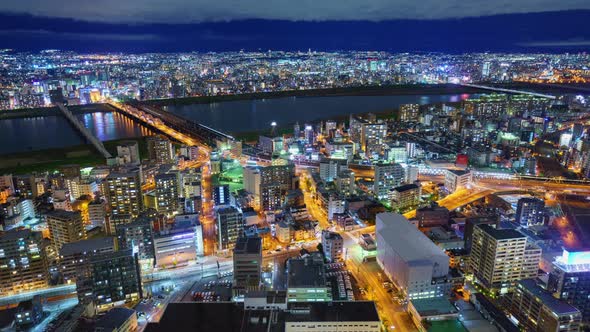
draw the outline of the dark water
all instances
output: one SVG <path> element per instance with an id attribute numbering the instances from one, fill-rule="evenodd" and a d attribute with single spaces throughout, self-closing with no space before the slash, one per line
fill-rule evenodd
<path id="1" fill-rule="evenodd" d="M 84 139 L 73 128 L 64 116 L 46 116 L 44 117 L 8 119 L 0 121 L 0 154 L 22 152 L 80 145 L 85 143 Z M 95 112 L 76 115 L 92 133 L 102 141 L 145 136 L 151 134 L 148 129 L 115 112 Z"/>
<path id="2" fill-rule="evenodd" d="M 344 116 L 354 113 L 379 112 L 396 109 L 402 104 L 412 103 L 427 104 L 443 102 L 457 102 L 468 98 L 469 94 L 459 94 L 455 95 L 436 95 L 370 96 L 306 97 L 295 97 L 268 99 L 236 101 L 209 104 L 173 105 L 164 108 L 169 111 L 192 120 L 229 133 L 256 131 L 270 127 L 271 122 L 276 121 L 278 126 L 291 124 L 297 121 L 302 125 L 306 122 L 333 117 Z"/>
<path id="3" fill-rule="evenodd" d="M 196 104 L 180 106 L 169 106 L 165 109 L 189 119 L 229 133 L 256 131 L 269 128 L 271 122 L 276 121 L 279 126 L 295 123 L 297 120 L 302 125 L 306 122 L 334 117 L 346 116 L 353 113 L 380 112 L 397 109 L 400 104 L 412 103 L 427 104 L 443 102 L 457 102 L 468 98 L 469 94 L 457 94 L 456 95 L 362 96 L 318 97 L 296 97 L 225 102 L 210 104 Z M 74 130 L 63 116 L 46 116 L 44 117 L 0 120 L 0 154 L 73 146 L 85 143 L 81 136 Z M 98 110 L 97 112 L 76 115 L 88 129 L 102 141 L 144 136 L 152 134 L 148 129 L 117 113 Z"/>

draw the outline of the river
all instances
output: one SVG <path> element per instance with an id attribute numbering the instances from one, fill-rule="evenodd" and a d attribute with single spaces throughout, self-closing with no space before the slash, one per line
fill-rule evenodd
<path id="1" fill-rule="evenodd" d="M 295 97 L 221 102 L 209 104 L 195 104 L 176 106 L 164 106 L 166 110 L 216 129 L 229 133 L 251 132 L 269 128 L 271 122 L 276 121 L 279 126 L 291 124 L 297 121 L 302 125 L 306 122 L 345 116 L 354 113 L 381 112 L 398 109 L 399 105 L 407 103 L 429 104 L 443 102 L 457 102 L 468 98 L 469 94 L 453 95 L 413 95 L 367 96 Z M 52 115 L 32 118 L 20 118 L 0 120 L 0 155 L 4 154 L 65 147 L 84 144 L 84 140 L 72 127 L 64 117 Z M 106 111 L 97 107 L 97 111 L 76 115 L 88 129 L 102 141 L 145 136 L 151 134 L 150 130 L 115 112 Z"/>

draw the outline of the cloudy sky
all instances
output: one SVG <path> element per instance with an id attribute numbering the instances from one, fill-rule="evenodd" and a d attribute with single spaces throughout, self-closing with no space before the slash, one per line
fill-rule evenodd
<path id="1" fill-rule="evenodd" d="M 590 1 L 585 0 L 248 0 L 4 0 L 0 2 L 0 46 L 28 50 L 43 49 L 55 44 L 54 48 L 67 48 L 80 51 L 159 51 L 255 49 L 368 49 L 399 51 L 502 51 L 521 50 L 578 51 L 590 47 Z"/>

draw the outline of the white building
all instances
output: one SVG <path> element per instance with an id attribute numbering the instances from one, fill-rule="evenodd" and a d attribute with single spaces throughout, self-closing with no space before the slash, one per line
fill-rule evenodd
<path id="1" fill-rule="evenodd" d="M 410 207 L 416 207 L 420 204 L 421 188 L 419 185 L 413 184 L 408 184 L 393 188 L 390 193 L 390 200 L 392 209 L 397 209 L 404 210 Z"/>
<path id="2" fill-rule="evenodd" d="M 471 185 L 472 181 L 472 175 L 471 171 L 467 170 L 455 170 L 447 169 L 445 172 L 445 187 L 449 193 L 453 193 L 459 190 L 467 188 Z"/>
<path id="3" fill-rule="evenodd" d="M 374 165 L 374 186 L 373 191 L 376 196 L 380 199 L 384 199 L 388 197 L 389 190 L 400 185 L 405 179 L 405 173 L 404 169 L 400 164 L 394 163 L 390 163 L 386 164 L 378 164 Z"/>
<path id="4" fill-rule="evenodd" d="M 396 283 L 400 290 L 410 299 L 432 298 L 446 296 L 450 290 L 450 285 L 448 281 L 449 265 L 449 258 L 442 249 L 437 246 L 402 215 L 394 213 L 379 213 L 376 218 L 377 261 L 389 278 Z"/>

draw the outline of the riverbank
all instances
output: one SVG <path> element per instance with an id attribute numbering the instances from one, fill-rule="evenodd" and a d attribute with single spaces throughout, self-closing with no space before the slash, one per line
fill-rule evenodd
<path id="1" fill-rule="evenodd" d="M 168 106 L 172 105 L 177 106 L 195 104 L 205 104 L 232 101 L 281 98 L 290 97 L 323 97 L 346 96 L 379 96 L 412 95 L 428 95 L 465 94 L 485 93 L 485 90 L 453 84 L 406 84 L 404 85 L 368 86 L 299 90 L 292 90 L 271 92 L 251 93 L 226 95 L 208 96 L 200 96 L 179 98 L 159 99 L 143 101 L 141 102 L 157 106 Z"/>
<path id="2" fill-rule="evenodd" d="M 0 111 L 0 120 L 10 119 L 25 118 L 29 118 L 49 116 L 61 116 L 61 113 L 57 107 L 43 107 L 41 108 L 31 108 L 8 110 L 4 110 Z M 68 106 L 68 109 L 74 114 L 82 114 L 98 112 L 110 112 L 113 110 L 106 104 L 91 104 L 87 105 L 78 105 Z"/>
<path id="3" fill-rule="evenodd" d="M 50 149 L 18 153 L 2 155 L 0 159 L 0 174 L 26 174 L 35 172 L 56 171 L 61 165 L 75 164 L 86 167 L 102 165 L 106 165 L 106 159 L 96 151 L 92 145 L 87 144 L 57 149 Z M 147 158 L 147 145 L 144 138 L 131 138 L 129 139 L 122 139 L 103 142 L 104 146 L 111 154 L 116 155 L 116 147 L 123 141 L 137 141 L 141 158 Z"/>

